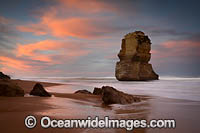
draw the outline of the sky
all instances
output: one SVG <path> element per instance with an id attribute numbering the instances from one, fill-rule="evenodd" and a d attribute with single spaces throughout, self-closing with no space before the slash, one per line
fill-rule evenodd
<path id="1" fill-rule="evenodd" d="M 125 34 L 139 30 L 144 32 L 150 38 L 152 43 L 151 48 L 152 57 L 150 62 L 153 66 L 155 72 L 162 76 L 173 76 L 196 77 L 200 77 L 200 30 L 199 26 L 200 22 L 200 2 L 197 0 L 169 0 L 165 1 L 157 0 L 70 0 L 19 0 L 15 1 L 7 0 L 0 0 L 0 71 L 15 77 L 106 77 L 113 77 L 115 72 L 115 65 L 118 60 L 117 55 L 121 47 L 121 40 Z"/>

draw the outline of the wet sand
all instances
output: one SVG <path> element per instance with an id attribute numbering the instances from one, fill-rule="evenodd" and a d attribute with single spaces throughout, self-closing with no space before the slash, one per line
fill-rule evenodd
<path id="1" fill-rule="evenodd" d="M 151 133 L 196 133 L 200 132 L 199 122 L 200 114 L 200 102 L 198 101 L 182 100 L 165 98 L 157 97 L 149 100 L 150 105 L 150 109 L 151 113 L 148 115 L 148 119 L 175 119 L 176 121 L 176 128 L 174 129 L 149 129 L 148 132 Z"/>
<path id="2" fill-rule="evenodd" d="M 87 132 L 91 133 L 96 132 L 106 132 L 111 133 L 115 132 L 124 133 L 128 132 L 124 129 L 57 129 L 59 128 L 54 129 L 50 128 L 44 129 L 40 126 L 39 121 L 42 116 L 50 116 L 53 120 L 53 118 L 60 119 L 85 119 L 89 116 L 93 117 L 98 116 L 102 119 L 105 115 L 115 119 L 148 119 L 146 120 L 155 119 L 175 119 L 177 123 L 176 129 L 138 129 L 134 130 L 134 133 L 157 133 L 155 132 L 162 133 L 179 133 L 198 132 L 200 128 L 198 126 L 198 118 L 200 110 L 200 103 L 194 101 L 180 100 L 170 99 L 158 97 L 140 96 L 143 102 L 126 105 L 118 105 L 116 104 L 108 106 L 103 105 L 100 96 L 88 95 L 83 94 L 57 93 L 53 93 L 54 96 L 49 98 L 43 97 L 0 97 L 0 126 L 1 132 L 63 132 Z M 37 117 L 38 123 L 34 129 L 30 129 L 26 128 L 24 124 L 24 120 L 27 115 L 33 115 Z M 13 80 L 12 82 L 14 82 L 21 86 L 27 94 L 31 90 L 35 83 L 34 81 Z M 43 86 L 52 88 L 60 84 L 48 83 L 42 82 Z"/>

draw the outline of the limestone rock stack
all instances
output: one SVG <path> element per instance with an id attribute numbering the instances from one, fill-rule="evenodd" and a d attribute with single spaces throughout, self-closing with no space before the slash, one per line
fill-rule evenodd
<path id="1" fill-rule="evenodd" d="M 143 32 L 139 31 L 135 31 L 135 32 L 127 34 L 122 40 L 122 43 L 120 52 L 119 52 L 118 56 L 120 60 L 116 65 L 115 75 L 118 80 L 123 81 L 131 81 L 150 80 L 157 80 L 159 76 L 155 73 L 153 69 L 151 64 L 147 63 L 150 61 L 151 55 L 150 51 L 151 49 L 151 42 L 149 38 Z"/>

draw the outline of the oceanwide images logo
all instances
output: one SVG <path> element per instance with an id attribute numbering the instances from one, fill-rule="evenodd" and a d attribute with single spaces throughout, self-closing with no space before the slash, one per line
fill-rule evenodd
<path id="1" fill-rule="evenodd" d="M 40 120 L 40 125 L 41 127 L 46 129 L 47 128 L 124 128 L 129 131 L 134 129 L 135 128 L 174 128 L 176 127 L 176 123 L 175 120 L 171 119 L 172 120 L 151 120 L 148 125 L 147 122 L 147 120 L 136 120 L 130 119 L 132 120 L 114 119 L 109 119 L 108 115 L 103 118 L 105 119 L 99 119 L 99 117 L 97 116 L 93 119 L 89 116 L 88 115 L 87 119 L 57 119 L 51 119 L 51 118 L 47 116 L 43 116 Z M 37 121 L 35 117 L 31 115 L 30 115 L 25 118 L 25 126 L 30 129 L 34 128 L 37 124 Z"/>

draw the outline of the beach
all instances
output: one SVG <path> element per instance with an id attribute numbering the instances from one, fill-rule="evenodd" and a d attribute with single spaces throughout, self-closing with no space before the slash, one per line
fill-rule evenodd
<path id="1" fill-rule="evenodd" d="M 49 82 L 44 82 L 45 80 L 40 79 L 41 83 L 47 91 L 54 95 L 51 97 L 36 97 L 28 95 L 37 81 L 30 81 L 30 78 L 29 81 L 25 80 L 13 80 L 10 82 L 16 83 L 25 90 L 25 97 L 0 97 L 0 106 L 1 104 L 0 113 L 0 123 L 2 132 L 84 132 L 112 132 L 110 133 L 117 132 L 128 132 L 124 129 L 99 129 L 85 128 L 62 129 L 57 128 L 53 129 L 51 128 L 45 129 L 41 127 L 39 121 L 35 128 L 31 129 L 25 128 L 24 119 L 29 115 L 33 115 L 37 118 L 38 122 L 42 116 L 48 116 L 54 119 L 85 119 L 89 116 L 93 117 L 98 116 L 103 119 L 105 116 L 109 116 L 109 118 L 118 119 L 144 119 L 148 120 L 155 119 L 176 119 L 176 129 L 152 129 L 148 128 L 144 129 L 141 128 L 133 130 L 137 133 L 144 133 L 166 132 L 175 133 L 179 132 L 183 133 L 192 132 L 198 132 L 200 129 L 198 126 L 198 119 L 200 108 L 200 102 L 196 100 L 181 99 L 169 98 L 160 96 L 146 95 L 140 93 L 135 90 L 135 95 L 140 96 L 142 100 L 138 103 L 123 105 L 115 104 L 107 106 L 102 104 L 101 96 L 92 95 L 86 94 L 72 94 L 76 89 L 73 88 L 83 89 L 87 89 L 82 82 L 77 82 L 57 82 L 54 80 L 57 83 Z M 91 84 L 97 81 L 102 84 L 109 84 L 104 81 L 98 79 L 94 81 L 89 80 Z M 92 91 L 92 87 L 88 87 L 88 90 Z M 96 83 L 95 86 L 99 86 Z M 129 132 L 133 132 L 133 131 L 128 131 Z"/>

